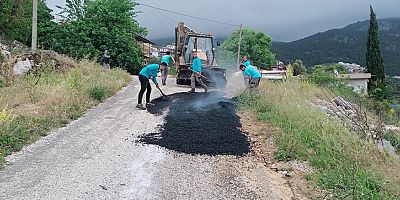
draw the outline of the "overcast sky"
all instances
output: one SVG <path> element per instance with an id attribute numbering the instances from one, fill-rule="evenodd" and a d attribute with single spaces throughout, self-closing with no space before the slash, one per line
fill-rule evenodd
<path id="1" fill-rule="evenodd" d="M 137 0 L 137 2 L 177 12 L 196 16 L 213 20 L 221 21 L 233 24 L 240 24 L 270 34 L 275 41 L 292 41 L 320 32 L 335 28 L 340 28 L 352 23 L 369 18 L 369 5 L 373 5 L 378 18 L 400 17 L 400 0 L 246 0 L 203 0 L 199 1 L 189 0 Z M 237 28 L 235 27 L 207 22 L 182 16 L 172 14 L 139 5 L 136 9 L 141 12 L 136 18 L 140 25 L 147 28 L 149 32 L 148 38 L 152 39 L 156 39 L 174 36 L 174 27 L 176 27 L 178 21 L 183 21 L 191 28 L 197 31 L 214 33 L 217 36 L 225 36 Z M 54 9 L 56 5 L 64 5 L 66 0 L 47 0 L 49 7 Z"/>

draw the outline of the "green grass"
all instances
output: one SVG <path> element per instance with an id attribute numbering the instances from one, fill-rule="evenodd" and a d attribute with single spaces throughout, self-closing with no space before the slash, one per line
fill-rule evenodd
<path id="1" fill-rule="evenodd" d="M 77 119 L 83 115 L 85 111 L 114 94 L 124 86 L 128 84 L 131 79 L 128 73 L 118 69 L 106 70 L 92 62 L 84 61 L 75 66 L 62 72 L 58 72 L 45 68 L 41 70 L 40 75 L 28 74 L 23 77 L 10 79 L 6 87 L 0 87 L 0 129 L 0 166 L 4 164 L 4 157 L 16 151 L 21 150 L 24 145 L 34 142 L 41 137 L 46 135 L 50 130 L 67 125 L 71 121 Z"/>
<path id="2" fill-rule="evenodd" d="M 100 102 L 101 102 L 109 96 L 111 92 L 110 88 L 109 88 L 105 86 L 92 86 L 94 87 L 90 88 L 89 93 L 91 98 Z"/>
<path id="3" fill-rule="evenodd" d="M 340 121 L 323 113 L 317 108 L 313 107 L 309 102 L 321 95 L 320 89 L 315 85 L 293 80 L 282 83 L 277 82 L 271 83 L 264 83 L 258 92 L 251 91 L 240 96 L 240 109 L 256 113 L 259 121 L 267 121 L 280 129 L 274 133 L 279 149 L 275 156 L 277 160 L 287 161 L 292 160 L 307 160 L 318 171 L 307 177 L 311 182 L 320 186 L 329 193 L 333 195 L 333 199 L 387 199 L 400 198 L 400 181 L 399 162 L 393 159 L 386 154 L 378 151 L 373 144 L 361 139 L 344 127 Z"/>

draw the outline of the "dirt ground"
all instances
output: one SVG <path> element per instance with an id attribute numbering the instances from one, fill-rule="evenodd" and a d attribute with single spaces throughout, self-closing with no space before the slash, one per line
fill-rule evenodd
<path id="1" fill-rule="evenodd" d="M 312 172 L 312 168 L 307 163 L 299 161 L 285 162 L 279 162 L 274 159 L 274 155 L 277 150 L 277 146 L 274 139 L 273 134 L 277 129 L 272 127 L 266 122 L 258 122 L 255 113 L 240 111 L 239 116 L 241 117 L 242 131 L 250 137 L 253 155 L 259 162 L 264 164 L 269 177 L 273 179 L 273 182 L 282 184 L 284 188 L 290 188 L 290 193 L 287 194 L 293 199 L 303 199 L 314 198 L 321 199 L 323 196 L 316 187 L 307 182 L 305 175 Z M 285 190 L 280 190 L 281 192 Z"/>
<path id="2" fill-rule="evenodd" d="M 295 193 L 284 176 L 271 170 L 266 162 L 270 157 L 259 151 L 256 143 L 267 135 L 260 134 L 260 129 L 252 119 L 240 114 L 244 130 L 251 136 L 255 151 L 242 156 L 234 155 L 195 155 L 179 152 L 155 145 L 149 145 L 136 142 L 141 135 L 157 132 L 164 123 L 166 114 L 156 115 L 135 108 L 139 86 L 136 76 L 132 82 L 116 95 L 95 108 L 90 110 L 81 118 L 73 122 L 66 127 L 56 130 L 33 144 L 26 147 L 20 152 L 7 157 L 8 165 L 4 170 L 0 171 L 0 199 L 273 199 L 303 199 Z M 189 88 L 176 86 L 171 78 L 167 86 L 163 88 L 167 94 L 189 91 Z M 262 131 L 269 131 L 268 127 L 260 126 Z M 160 95 L 153 90 L 153 99 Z"/>

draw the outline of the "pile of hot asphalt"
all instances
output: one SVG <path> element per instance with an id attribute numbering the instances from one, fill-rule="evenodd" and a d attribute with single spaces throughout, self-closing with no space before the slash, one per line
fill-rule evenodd
<path id="1" fill-rule="evenodd" d="M 169 101 L 165 101 L 165 98 L 159 98 L 152 101 L 156 106 L 148 107 L 148 111 L 153 114 L 159 115 L 168 110 L 165 119 L 165 124 L 160 127 L 159 133 L 145 134 L 139 138 L 139 142 L 147 144 L 159 145 L 168 149 L 183 153 L 206 155 L 234 155 L 239 156 L 244 155 L 250 152 L 250 144 L 247 137 L 240 130 L 241 127 L 240 118 L 236 113 L 236 101 L 231 99 L 224 98 L 222 93 L 218 92 L 212 92 L 210 93 L 177 93 L 169 96 Z"/>

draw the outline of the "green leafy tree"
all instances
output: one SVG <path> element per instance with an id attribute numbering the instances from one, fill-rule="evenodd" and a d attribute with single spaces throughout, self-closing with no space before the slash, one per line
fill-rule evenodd
<path id="1" fill-rule="evenodd" d="M 45 47 L 52 47 L 56 42 L 55 34 L 60 31 L 60 25 L 55 22 L 54 21 L 54 17 L 52 14 L 52 10 L 48 8 L 45 2 L 44 1 L 40 1 L 38 7 L 38 43 L 40 48 Z M 54 48 L 50 48 L 48 49 L 52 49 Z"/>
<path id="2" fill-rule="evenodd" d="M 112 66 L 116 67 L 120 67 L 128 71 L 133 74 L 137 74 L 142 67 L 142 58 L 141 51 L 134 39 L 135 35 L 143 35 L 147 32 L 134 20 L 136 13 L 134 10 L 135 4 L 128 0 L 95 0 L 91 1 L 75 0 L 70 0 L 66 2 L 68 7 L 64 10 L 68 16 L 68 20 L 65 24 L 61 25 L 61 30 L 55 33 L 56 42 L 53 46 L 53 49 L 61 53 L 67 54 L 77 59 L 87 58 L 100 60 L 103 51 L 108 48 L 112 61 Z"/>
<path id="3" fill-rule="evenodd" d="M 31 31 L 30 33 L 32 21 L 32 1 L 26 0 L 0 0 L 0 36 L 9 40 L 17 40 L 25 44 L 29 44 L 31 40 L 30 35 L 31 37 Z"/>
<path id="4" fill-rule="evenodd" d="M 293 76 L 297 76 L 300 75 L 305 74 L 307 70 L 302 61 L 301 60 L 297 60 L 292 64 L 293 70 Z"/>
<path id="5" fill-rule="evenodd" d="M 59 16 L 64 17 L 64 13 L 65 14 L 67 15 L 65 17 L 69 20 L 76 20 L 81 19 L 84 17 L 86 8 L 86 2 L 88 1 L 82 0 L 66 0 L 66 7 L 64 8 L 57 6 L 58 8 L 63 10 L 60 14 L 59 12 Z"/>
<path id="6" fill-rule="evenodd" d="M 0 2 L 0 35 L 4 38 L 10 40 L 16 40 L 28 46 L 32 45 L 31 44 L 32 10 L 32 1 L 26 0 L 4 0 Z M 47 41 L 57 24 L 51 20 L 55 19 L 51 14 L 52 11 L 48 8 L 44 0 L 39 0 L 38 9 L 38 29 L 39 43 Z"/>
<path id="7" fill-rule="evenodd" d="M 249 60 L 251 60 L 252 64 L 259 67 L 259 68 L 264 69 L 276 63 L 275 55 L 271 53 L 270 49 L 272 40 L 271 41 L 271 37 L 264 33 L 260 32 L 247 28 L 242 30 L 242 36 L 241 49 L 240 54 L 243 56 L 247 56 Z M 228 55 L 233 55 L 237 53 L 240 34 L 240 29 L 231 34 L 229 38 L 225 40 L 221 47 L 222 51 L 226 51 Z"/>
<path id="8" fill-rule="evenodd" d="M 386 95 L 386 91 L 385 74 L 383 60 L 380 49 L 379 38 L 378 30 L 379 30 L 377 19 L 372 6 L 370 6 L 370 27 L 368 32 L 367 49 L 366 58 L 366 62 L 368 70 L 372 75 L 371 81 L 368 86 L 368 91 L 374 98 L 379 99 L 384 99 Z"/>

